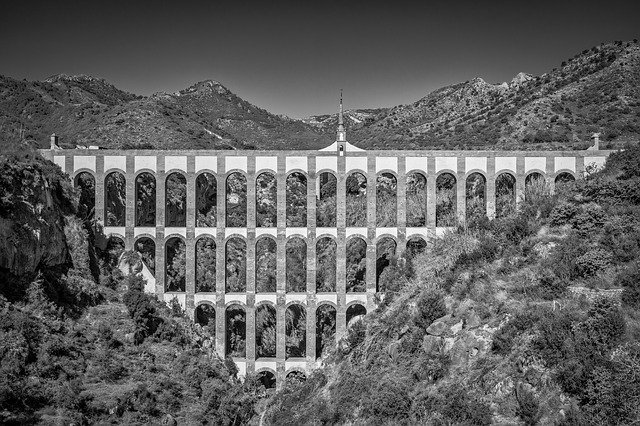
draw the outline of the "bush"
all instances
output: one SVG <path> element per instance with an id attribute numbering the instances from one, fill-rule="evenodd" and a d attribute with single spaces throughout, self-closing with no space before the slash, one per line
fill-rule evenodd
<path id="1" fill-rule="evenodd" d="M 578 208 L 572 203 L 565 201 L 555 206 L 549 215 L 550 223 L 555 226 L 559 226 L 567 224 L 571 222 L 571 221 L 578 212 Z"/>
<path id="2" fill-rule="evenodd" d="M 433 321 L 447 314 L 443 294 L 437 291 L 424 291 L 418 298 L 416 304 L 416 312 L 413 318 L 414 323 L 419 327 L 425 330 L 433 323 Z"/>
<path id="3" fill-rule="evenodd" d="M 502 355 L 508 354 L 511 350 L 515 338 L 534 327 L 540 316 L 534 311 L 531 311 L 527 311 L 518 313 L 495 333 L 493 338 L 492 347 L 492 352 Z"/>
<path id="4" fill-rule="evenodd" d="M 621 300 L 624 305 L 636 309 L 640 308 L 640 264 L 637 262 L 621 271 L 617 278 L 618 284 L 623 287 L 623 290 Z"/>
<path id="5" fill-rule="evenodd" d="M 578 274 L 584 278 L 593 276 L 598 272 L 610 266 L 612 259 L 612 255 L 608 252 L 600 248 L 596 248 L 588 251 L 575 259 Z"/>
<path id="6" fill-rule="evenodd" d="M 525 387 L 519 384 L 519 385 L 515 387 L 515 396 L 519 406 L 516 409 L 516 413 L 523 421 L 525 425 L 530 426 L 536 425 L 542 416 L 538 402 L 533 392 L 529 390 Z"/>
<path id="7" fill-rule="evenodd" d="M 537 281 L 538 279 L 538 288 L 540 291 L 540 297 L 547 300 L 552 300 L 561 296 L 565 291 L 567 287 L 566 283 L 559 279 L 551 269 L 547 268 L 543 268 L 538 274 Z"/>

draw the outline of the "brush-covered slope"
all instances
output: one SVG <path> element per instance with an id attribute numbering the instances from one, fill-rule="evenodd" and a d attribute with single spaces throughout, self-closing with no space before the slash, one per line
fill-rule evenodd
<path id="1" fill-rule="evenodd" d="M 266 424 L 289 425 L 333 424 L 374 425 L 416 425 L 560 424 L 571 425 L 636 424 L 640 419 L 640 192 L 640 147 L 611 155 L 606 169 L 553 196 L 541 182 L 529 189 L 519 211 L 492 222 L 477 216 L 466 230 L 462 228 L 436 241 L 432 248 L 412 259 L 393 261 L 381 274 L 379 285 L 387 291 L 377 310 L 350 324 L 348 332 L 334 353 L 323 359 L 324 366 L 302 383 L 290 383 L 274 397 L 265 416 Z"/>
<path id="2" fill-rule="evenodd" d="M 584 51 L 561 64 L 558 68 L 539 76 L 520 73 L 511 82 L 498 84 L 487 83 L 480 78 L 438 89 L 412 104 L 391 108 L 366 121 L 350 133 L 350 140 L 360 146 L 392 148 L 427 147 L 470 148 L 482 146 L 538 148 L 571 147 L 582 149 L 587 147 L 592 133 L 601 132 L 604 141 L 638 140 L 640 132 L 640 45 L 637 41 L 603 44 Z"/>
<path id="3" fill-rule="evenodd" d="M 160 93 L 147 97 L 137 96 L 123 92 L 103 80 L 87 76 L 69 76 L 61 75 L 39 82 L 20 81 L 7 77 L 0 77 L 0 138 L 4 144 L 19 140 L 33 140 L 42 147 L 47 146 L 49 134 L 56 132 L 62 146 L 93 145 L 110 148 L 207 149 L 306 149 L 327 146 L 331 138 L 321 134 L 314 128 L 300 121 L 274 115 L 241 99 L 219 83 L 210 80 L 198 83 L 184 90 L 172 94 Z"/>

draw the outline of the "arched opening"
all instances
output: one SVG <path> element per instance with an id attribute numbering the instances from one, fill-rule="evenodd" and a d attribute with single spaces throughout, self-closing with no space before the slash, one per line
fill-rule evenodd
<path id="1" fill-rule="evenodd" d="M 94 216 L 95 204 L 95 178 L 91 173 L 85 172 L 80 172 L 75 178 L 74 182 L 76 187 L 80 192 L 78 208 L 78 216 L 86 221 L 92 220 Z"/>
<path id="2" fill-rule="evenodd" d="M 456 213 L 457 215 L 457 190 L 456 185 L 457 181 L 455 176 L 450 173 L 441 173 L 436 180 L 436 226 L 441 227 L 448 227 L 455 226 L 457 222 Z"/>
<path id="3" fill-rule="evenodd" d="M 168 175 L 166 179 L 165 196 L 165 226 L 170 227 L 186 227 L 186 213 L 187 195 L 186 180 L 185 176 L 177 172 L 175 172 Z"/>
<path id="4" fill-rule="evenodd" d="M 216 244 L 214 239 L 210 237 L 203 237 L 197 240 L 195 254 L 196 271 L 195 290 L 197 292 L 216 292 Z"/>
<path id="5" fill-rule="evenodd" d="M 273 372 L 266 370 L 262 371 L 257 374 L 257 379 L 260 384 L 266 389 L 275 389 L 276 387 L 276 378 Z"/>
<path id="6" fill-rule="evenodd" d="M 143 227 L 156 227 L 156 180 L 154 175 L 144 171 L 136 176 L 135 185 L 135 204 L 136 208 L 135 213 L 135 220 L 136 226 Z"/>
<path id="7" fill-rule="evenodd" d="M 367 227 L 367 201 L 366 199 L 367 183 L 366 177 L 362 174 L 358 172 L 354 172 L 349 175 L 346 180 L 346 227 Z"/>
<path id="8" fill-rule="evenodd" d="M 416 256 L 425 252 L 427 248 L 427 243 L 424 238 L 416 236 L 409 238 L 406 244 L 405 258 L 409 261 L 416 257 Z"/>
<path id="9" fill-rule="evenodd" d="M 153 276 L 155 276 L 155 253 L 156 249 L 154 240 L 148 237 L 141 237 L 135 241 L 134 247 L 136 252 L 140 255 L 141 260 Z"/>
<path id="10" fill-rule="evenodd" d="M 307 258 L 307 249 L 305 241 L 301 238 L 295 237 L 288 240 L 286 244 L 286 292 L 306 292 Z"/>
<path id="11" fill-rule="evenodd" d="M 394 227 L 397 223 L 397 179 L 393 174 L 386 172 L 377 176 L 376 183 L 376 226 L 381 227 Z"/>
<path id="12" fill-rule="evenodd" d="M 242 239 L 238 237 L 233 237 L 227 241 L 225 249 L 226 264 L 225 285 L 225 292 L 246 292 L 246 242 Z"/>
<path id="13" fill-rule="evenodd" d="M 247 184 L 246 177 L 242 174 L 238 172 L 234 172 L 229 175 L 226 181 L 226 227 L 247 227 Z"/>
<path id="14" fill-rule="evenodd" d="M 380 278 L 385 268 L 390 265 L 392 258 L 396 255 L 396 251 L 397 245 L 394 239 L 390 237 L 383 237 L 377 242 L 376 247 L 376 291 L 383 291 L 380 287 Z"/>
<path id="15" fill-rule="evenodd" d="M 571 185 L 575 181 L 575 177 L 571 173 L 567 172 L 560 172 L 556 177 L 554 183 L 556 193 L 561 193 L 566 191 Z"/>
<path id="16" fill-rule="evenodd" d="M 361 319 L 367 313 L 366 309 L 363 305 L 359 304 L 353 304 L 347 308 L 346 314 L 346 318 L 347 328 L 351 327 L 355 322 Z"/>
<path id="17" fill-rule="evenodd" d="M 167 240 L 165 248 L 166 258 L 165 265 L 165 291 L 170 292 L 184 292 L 186 284 L 185 276 L 186 264 L 186 248 L 185 243 L 182 238 L 177 237 L 173 237 Z"/>
<path id="18" fill-rule="evenodd" d="M 421 173 L 417 172 L 413 172 L 406 176 L 406 227 L 422 227 L 426 226 L 427 210 L 427 178 Z"/>
<path id="19" fill-rule="evenodd" d="M 336 267 L 337 244 L 335 240 L 329 237 L 323 237 L 318 240 L 316 244 L 316 292 L 336 292 Z"/>
<path id="20" fill-rule="evenodd" d="M 286 345 L 286 358 L 295 357 L 305 357 L 306 353 L 306 311 L 305 307 L 299 304 L 293 304 L 286 309 L 285 313 L 286 335 L 285 339 Z"/>
<path id="21" fill-rule="evenodd" d="M 545 177 L 541 173 L 537 172 L 533 172 L 526 176 L 525 181 L 525 187 L 524 196 L 525 200 L 534 200 L 538 197 L 548 195 L 549 193 L 549 189 Z"/>
<path id="22" fill-rule="evenodd" d="M 202 172 L 196 179 L 195 185 L 196 187 L 196 227 L 215 227 L 217 224 L 217 179 L 213 174 L 206 172 Z"/>
<path id="23" fill-rule="evenodd" d="M 286 227 L 307 227 L 307 178 L 303 173 L 297 172 L 293 172 L 287 177 L 286 184 Z"/>
<path id="24" fill-rule="evenodd" d="M 105 178 L 105 189 L 104 193 L 105 197 L 105 226 L 125 226 L 126 204 L 126 179 L 122 173 L 115 171 L 108 174 Z"/>
<path id="25" fill-rule="evenodd" d="M 496 217 L 499 218 L 504 217 L 515 211 L 516 207 L 516 178 L 510 173 L 505 172 L 498 175 L 495 183 L 496 187 L 495 191 L 496 197 Z"/>
<path id="26" fill-rule="evenodd" d="M 276 352 L 277 337 L 276 334 L 276 308 L 269 304 L 262 304 L 256 308 L 255 327 L 256 351 L 256 357 L 276 357 Z"/>
<path id="27" fill-rule="evenodd" d="M 232 304 L 226 308 L 225 312 L 226 316 L 226 348 L 225 352 L 228 356 L 245 358 L 246 354 L 246 313 L 244 307 L 238 304 Z"/>
<path id="28" fill-rule="evenodd" d="M 347 241 L 346 252 L 346 292 L 366 292 L 366 258 L 367 244 L 361 237 L 353 237 Z"/>
<path id="29" fill-rule="evenodd" d="M 100 256 L 105 264 L 106 269 L 112 269 L 118 267 L 119 262 L 121 257 L 125 250 L 125 244 L 123 239 L 119 237 L 113 235 L 108 238 L 105 250 L 100 253 Z"/>
<path id="30" fill-rule="evenodd" d="M 328 352 L 335 344 L 336 322 L 336 309 L 332 306 L 328 304 L 324 304 L 319 306 L 316 310 L 316 359 L 320 358 Z"/>
<path id="31" fill-rule="evenodd" d="M 256 180 L 256 227 L 277 227 L 277 182 L 274 174 L 267 172 L 259 174 Z"/>
<path id="32" fill-rule="evenodd" d="M 260 293 L 269 292 L 276 292 L 277 266 L 277 245 L 274 239 L 270 237 L 261 237 L 256 244 L 255 263 L 255 274 L 256 292 Z"/>
<path id="33" fill-rule="evenodd" d="M 316 209 L 316 227 L 337 227 L 336 223 L 337 209 L 336 205 L 337 195 L 337 180 L 334 174 L 327 172 L 321 172 L 317 179 L 317 188 L 316 192 L 317 196 Z"/>
<path id="34" fill-rule="evenodd" d="M 289 384 L 295 385 L 296 384 L 300 384 L 306 381 L 306 375 L 302 372 L 294 370 L 294 371 L 289 372 L 286 376 L 286 383 Z"/>
<path id="35" fill-rule="evenodd" d="M 216 330 L 216 319 L 215 308 L 211 305 L 207 303 L 204 303 L 197 306 L 195 310 L 195 322 L 200 325 L 211 335 L 215 338 Z"/>
<path id="36" fill-rule="evenodd" d="M 467 178 L 465 188 L 466 192 L 465 196 L 466 202 L 465 215 L 467 223 L 479 220 L 486 216 L 486 178 L 480 173 L 475 172 L 470 174 Z"/>

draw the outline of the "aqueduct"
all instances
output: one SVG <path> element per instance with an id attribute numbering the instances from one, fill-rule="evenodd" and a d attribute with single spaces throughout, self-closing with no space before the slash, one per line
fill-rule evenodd
<path id="1" fill-rule="evenodd" d="M 291 374 L 305 374 L 317 365 L 326 337 L 340 338 L 347 329 L 348 320 L 374 308 L 378 285 L 379 263 L 408 248 L 421 251 L 430 239 L 441 234 L 453 223 L 466 221 L 470 191 L 479 191 L 480 210 L 490 218 L 500 213 L 505 181 L 511 189 L 507 199 L 519 200 L 532 176 L 538 176 L 552 187 L 559 181 L 581 177 L 589 165 L 602 166 L 610 151 L 379 151 L 365 151 L 348 143 L 341 125 L 335 144 L 317 151 L 177 151 L 77 149 L 63 150 L 56 147 L 41 152 L 81 185 L 94 186 L 95 219 L 104 225 L 105 234 L 122 240 L 126 249 L 146 250 L 148 256 L 153 257 L 155 292 L 162 301 L 176 298 L 189 315 L 215 332 L 217 352 L 233 356 L 241 374 L 267 372 L 268 380 L 280 380 Z M 184 281 L 173 287 L 170 265 L 177 251 L 184 250 Z M 267 350 L 259 344 L 269 337 L 255 320 L 266 316 L 275 330 L 274 346 Z M 292 324 L 305 331 L 294 349 L 289 343 Z M 449 190 L 448 205 L 439 203 L 440 190 Z M 297 276 L 289 272 L 290 263 L 297 263 Z M 121 206 L 114 205 L 113 193 L 123 201 Z M 145 206 L 140 203 L 141 196 L 152 201 Z M 242 345 L 229 338 L 245 337 Z M 303 197 L 292 197 L 292 186 Z M 449 207 L 449 214 L 440 210 L 442 206 Z"/>

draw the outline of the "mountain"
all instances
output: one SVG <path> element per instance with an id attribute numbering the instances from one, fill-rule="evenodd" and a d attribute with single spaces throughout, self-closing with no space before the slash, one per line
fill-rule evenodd
<path id="1" fill-rule="evenodd" d="M 176 93 L 158 93 L 147 97 L 134 95 L 120 90 L 104 80 L 88 76 L 74 76 L 58 75 L 41 82 L 20 81 L 0 75 L 0 140 L 5 143 L 19 139 L 35 140 L 41 146 L 46 146 L 49 135 L 54 132 L 59 135 L 62 146 L 91 145 L 113 148 L 155 148 L 222 149 L 317 148 L 329 145 L 331 139 L 301 121 L 272 114 L 243 100 L 219 83 L 211 80 L 200 82 Z"/>
<path id="2" fill-rule="evenodd" d="M 640 45 L 636 41 L 607 43 L 583 51 L 551 71 L 540 76 L 520 73 L 509 82 L 494 84 L 478 78 L 437 89 L 411 104 L 387 108 L 346 110 L 345 117 L 349 141 L 363 148 L 406 149 L 442 148 L 457 149 L 499 148 L 504 149 L 583 149 L 589 146 L 591 133 L 600 132 L 605 147 L 617 147 L 640 136 Z M 313 149 L 326 146 L 334 140 L 337 114 L 317 115 L 301 120 L 275 115 L 244 100 L 216 81 L 207 80 L 175 93 L 159 93 L 149 96 L 139 96 L 121 90 L 102 79 L 82 75 L 76 76 L 58 75 L 42 81 L 21 81 L 0 75 L 0 143 L 14 143 L 18 140 L 32 140 L 41 146 L 47 146 L 48 136 L 54 132 L 59 135 L 62 146 L 91 145 L 114 148 L 241 149 Z"/>
<path id="3" fill-rule="evenodd" d="M 540 76 L 519 73 L 510 83 L 490 84 L 479 78 L 441 88 L 413 103 L 384 110 L 352 130 L 349 139 L 358 146 L 401 149 L 430 147 L 471 148 L 483 146 L 532 149 L 559 147 L 586 148 L 591 133 L 600 132 L 605 141 L 637 140 L 640 133 L 640 46 L 636 39 L 632 42 L 618 42 L 600 45 L 587 50 L 562 63 L 560 67 Z"/>

